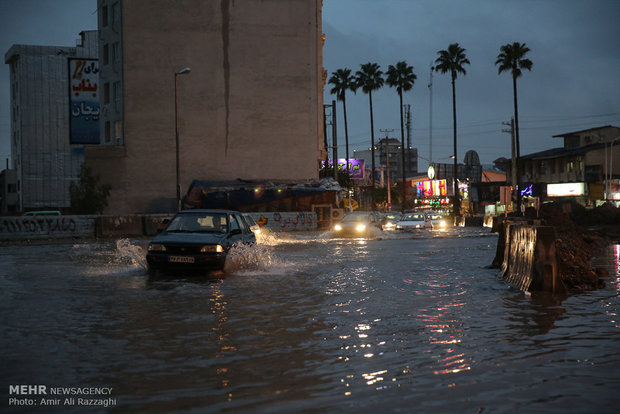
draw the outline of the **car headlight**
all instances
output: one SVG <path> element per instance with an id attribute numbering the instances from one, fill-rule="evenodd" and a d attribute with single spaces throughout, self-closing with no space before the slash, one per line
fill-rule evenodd
<path id="1" fill-rule="evenodd" d="M 366 229 L 366 225 L 364 224 L 360 224 L 356 226 L 356 230 L 362 232 L 360 231 L 364 231 Z"/>
<path id="2" fill-rule="evenodd" d="M 334 224 L 334 230 L 336 231 L 340 231 L 342 230 L 342 226 L 340 224 L 336 224 L 335 226 Z"/>
<path id="3" fill-rule="evenodd" d="M 165 245 L 158 243 L 150 243 L 148 246 L 148 251 L 151 252 L 165 252 L 166 250 L 166 249 Z"/>
<path id="4" fill-rule="evenodd" d="M 447 224 L 446 221 L 442 220 L 439 222 L 439 226 L 442 227 L 446 227 Z"/>
<path id="5" fill-rule="evenodd" d="M 221 253 L 224 251 L 222 246 L 218 244 L 219 245 L 206 245 L 201 248 L 200 252 L 203 253 Z"/>
<path id="6" fill-rule="evenodd" d="M 395 226 L 394 223 L 389 222 L 385 224 L 384 227 L 389 228 L 391 228 Z"/>

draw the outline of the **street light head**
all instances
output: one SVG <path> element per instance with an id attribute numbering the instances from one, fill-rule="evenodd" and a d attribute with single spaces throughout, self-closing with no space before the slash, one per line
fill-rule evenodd
<path id="1" fill-rule="evenodd" d="M 175 74 L 179 75 L 182 74 L 186 74 L 191 72 L 191 68 L 187 67 L 185 68 L 184 68 L 175 73 Z"/>

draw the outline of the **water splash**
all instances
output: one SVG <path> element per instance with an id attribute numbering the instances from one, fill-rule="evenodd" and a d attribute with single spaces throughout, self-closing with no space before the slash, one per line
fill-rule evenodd
<path id="1" fill-rule="evenodd" d="M 147 267 L 145 254 L 144 250 L 139 246 L 134 244 L 128 239 L 121 239 L 116 241 L 116 257 L 120 263 L 127 263 L 132 265 L 141 267 L 145 269 Z"/>
<path id="2" fill-rule="evenodd" d="M 232 247 L 227 256 L 225 270 L 228 273 L 233 273 L 242 270 L 255 270 L 264 271 L 270 268 L 274 265 L 275 261 L 272 255 L 272 252 L 269 246 L 257 244 L 250 245 L 248 244 L 240 244 Z"/>

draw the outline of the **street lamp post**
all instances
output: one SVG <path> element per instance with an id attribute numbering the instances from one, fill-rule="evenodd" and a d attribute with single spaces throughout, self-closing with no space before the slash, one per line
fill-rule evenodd
<path id="1" fill-rule="evenodd" d="M 175 124 L 175 134 L 176 156 L 176 187 L 177 207 L 177 211 L 180 211 L 182 207 L 181 202 L 181 195 L 180 172 L 180 160 L 178 122 L 178 104 L 177 93 L 178 83 L 177 79 L 178 75 L 187 74 L 191 72 L 191 68 L 187 67 L 180 70 L 174 74 L 174 102 Z"/>

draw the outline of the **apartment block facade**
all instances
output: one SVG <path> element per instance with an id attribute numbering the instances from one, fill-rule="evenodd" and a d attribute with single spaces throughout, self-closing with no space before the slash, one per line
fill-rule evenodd
<path id="1" fill-rule="evenodd" d="M 101 116 L 101 145 L 86 148 L 85 162 L 112 187 L 107 213 L 167 212 L 176 209 L 176 168 L 183 193 L 193 180 L 222 181 L 238 179 L 301 182 L 318 178 L 319 164 L 323 154 L 323 89 L 321 0 L 232 0 L 218 1 L 186 0 L 180 1 L 98 0 L 100 71 L 102 87 Z"/>
<path id="2" fill-rule="evenodd" d="M 5 62 L 10 69 L 11 131 L 11 162 L 15 175 L 16 205 L 16 211 L 38 210 L 46 208 L 63 209 L 70 207 L 69 185 L 76 180 L 83 161 L 85 145 L 98 143 L 98 126 L 97 66 L 98 48 L 96 31 L 83 31 L 75 47 L 59 46 L 13 45 L 5 54 Z"/>

